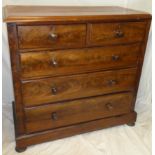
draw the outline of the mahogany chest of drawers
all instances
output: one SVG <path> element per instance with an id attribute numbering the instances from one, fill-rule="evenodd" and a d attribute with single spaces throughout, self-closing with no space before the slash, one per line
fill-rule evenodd
<path id="1" fill-rule="evenodd" d="M 134 112 L 134 108 L 142 66 L 146 47 L 151 20 L 151 15 L 146 13 L 118 7 L 78 7 L 14 6 L 8 6 L 4 8 L 4 20 L 7 24 L 11 61 L 14 88 L 15 104 L 13 104 L 16 136 L 16 150 L 20 152 L 25 150 L 27 146 L 47 141 L 104 128 L 124 124 L 133 125 L 136 120 L 136 112 Z"/>

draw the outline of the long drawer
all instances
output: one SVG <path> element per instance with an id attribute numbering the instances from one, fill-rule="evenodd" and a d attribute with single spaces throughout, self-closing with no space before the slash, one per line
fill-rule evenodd
<path id="1" fill-rule="evenodd" d="M 89 26 L 89 30 L 90 34 L 89 35 L 89 39 L 88 41 L 90 45 L 107 45 L 127 43 L 141 42 L 143 40 L 145 32 L 147 22 L 121 22 L 119 23 L 98 23 L 90 24 Z"/>
<path id="2" fill-rule="evenodd" d="M 56 49 L 63 48 L 76 47 L 80 47 L 84 45 L 85 44 L 86 36 L 86 25 L 84 24 L 77 24 L 59 25 L 54 25 L 50 24 L 52 25 L 44 25 L 22 26 L 18 26 L 17 30 L 18 30 L 19 49 L 26 49 L 45 48 L 49 48 Z"/>
<path id="3" fill-rule="evenodd" d="M 54 102 L 73 99 L 98 95 L 123 91 L 134 90 L 134 86 L 136 81 L 136 68 L 131 68 L 133 69 L 128 69 L 109 71 L 101 72 L 97 72 L 86 74 L 67 76 L 50 78 L 34 80 L 27 81 L 23 81 L 22 84 L 22 89 L 23 103 L 27 106 L 32 106 L 44 104 L 52 102 Z"/>
<path id="4" fill-rule="evenodd" d="M 65 75 L 69 74 L 80 73 L 88 71 L 94 71 L 104 69 L 117 68 L 121 67 L 125 68 L 131 66 L 136 66 L 138 57 L 140 54 L 140 44 L 134 44 L 132 45 L 119 46 L 111 47 L 111 46 L 96 48 L 76 49 L 52 51 L 33 52 L 29 53 L 21 53 L 20 57 L 21 63 L 21 72 L 22 78 L 28 78 L 40 76 L 46 76 Z"/>
<path id="5" fill-rule="evenodd" d="M 132 108 L 132 103 L 133 95 L 130 93 L 121 93 L 123 94 L 118 94 L 103 96 L 90 98 L 88 99 L 84 99 L 67 102 L 60 103 L 47 105 L 43 106 L 39 106 L 32 108 L 27 108 L 25 109 L 26 121 L 26 129 L 27 133 L 45 130 L 59 127 L 77 123 L 84 122 L 101 118 L 110 117 L 131 112 Z"/>

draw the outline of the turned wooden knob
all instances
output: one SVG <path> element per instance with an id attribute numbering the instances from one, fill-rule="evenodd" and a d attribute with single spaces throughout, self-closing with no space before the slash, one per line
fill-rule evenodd
<path id="1" fill-rule="evenodd" d="M 57 91 L 57 88 L 55 86 L 51 88 L 51 91 L 53 95 L 56 95 Z"/>
<path id="2" fill-rule="evenodd" d="M 107 103 L 106 106 L 106 107 L 108 110 L 112 110 L 114 108 L 112 104 L 111 103 Z"/>
<path id="3" fill-rule="evenodd" d="M 115 61 L 119 60 L 120 57 L 117 55 L 112 55 L 112 60 Z"/>
<path id="4" fill-rule="evenodd" d="M 50 37 L 52 40 L 56 40 L 58 38 L 58 34 L 54 33 L 50 33 Z"/>
<path id="5" fill-rule="evenodd" d="M 111 85 L 116 85 L 117 83 L 117 81 L 115 80 L 109 80 L 108 83 L 108 85 L 113 86 Z"/>
<path id="6" fill-rule="evenodd" d="M 56 112 L 53 112 L 51 115 L 52 120 L 58 120 L 58 116 Z"/>
<path id="7" fill-rule="evenodd" d="M 116 30 L 115 33 L 115 37 L 118 38 L 124 37 L 124 32 L 120 30 Z"/>
<path id="8" fill-rule="evenodd" d="M 53 65 L 51 66 L 57 67 L 58 65 L 58 63 L 55 58 L 52 58 L 51 64 Z"/>

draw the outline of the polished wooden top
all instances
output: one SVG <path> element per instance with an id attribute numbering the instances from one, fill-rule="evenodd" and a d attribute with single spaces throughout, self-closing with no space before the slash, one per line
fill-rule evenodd
<path id="1" fill-rule="evenodd" d="M 7 22 L 23 22 L 42 21 L 63 21 L 61 20 L 68 21 L 75 21 L 82 20 L 80 21 L 99 20 L 105 20 L 110 19 L 108 20 L 114 19 L 118 20 L 119 19 L 142 19 L 151 18 L 151 15 L 147 13 L 139 11 L 137 11 L 125 8 L 113 6 L 98 6 L 94 7 L 90 6 L 17 6 L 13 5 L 11 6 L 6 6 L 3 8 L 4 14 L 4 21 Z"/>

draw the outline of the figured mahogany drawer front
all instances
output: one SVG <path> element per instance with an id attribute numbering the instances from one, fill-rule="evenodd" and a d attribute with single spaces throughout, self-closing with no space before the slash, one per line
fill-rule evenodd
<path id="1" fill-rule="evenodd" d="M 109 47 L 93 48 L 68 50 L 52 51 L 35 52 L 29 53 L 21 53 L 21 74 L 23 78 L 42 76 L 53 75 L 64 75 L 83 72 L 88 71 L 93 71 L 101 69 L 117 68 L 120 67 L 136 66 L 137 62 L 138 55 L 140 54 L 140 45 L 138 44 L 133 44 L 135 45 L 117 46 L 113 47 L 107 46 Z"/>
<path id="2" fill-rule="evenodd" d="M 100 23 L 90 24 L 89 27 L 90 35 L 89 40 L 89 44 L 94 45 L 105 45 L 110 44 L 108 45 L 114 44 L 131 43 L 136 42 L 140 42 L 143 40 L 145 32 L 146 26 L 146 22 L 123 22 L 121 23 Z"/>
<path id="3" fill-rule="evenodd" d="M 26 106 L 32 106 L 44 104 L 52 102 L 61 101 L 71 99 L 86 97 L 91 96 L 100 95 L 109 93 L 122 91 L 133 90 L 134 88 L 135 83 L 136 79 L 136 70 L 137 69 L 133 68 L 131 69 L 127 69 L 121 70 L 100 72 L 85 74 L 69 76 L 59 77 L 50 78 L 37 80 L 25 81 L 22 85 L 23 101 Z"/>
<path id="4" fill-rule="evenodd" d="M 55 49 L 59 48 L 76 47 L 80 47 L 84 45 L 85 44 L 86 32 L 86 25 L 84 24 L 74 24 L 72 25 L 49 25 L 31 26 L 18 26 L 18 30 L 19 48 L 22 49 L 26 49 L 45 48 L 51 48 Z"/>
<path id="5" fill-rule="evenodd" d="M 111 117 L 117 115 L 128 113 L 131 111 L 133 97 L 131 93 L 124 93 L 120 94 L 110 95 L 91 98 L 72 101 L 68 102 L 53 104 L 48 105 L 44 106 L 40 106 L 32 108 L 27 108 L 25 109 L 26 121 L 26 129 L 28 133 L 31 132 L 39 131 L 54 128 L 68 125 L 87 121 L 106 117 Z"/>

